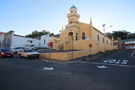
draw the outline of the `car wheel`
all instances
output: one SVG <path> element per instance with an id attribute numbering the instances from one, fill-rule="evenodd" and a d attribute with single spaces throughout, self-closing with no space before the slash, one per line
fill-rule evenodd
<path id="1" fill-rule="evenodd" d="M 31 59 L 31 56 L 27 56 L 28 59 Z"/>
<path id="2" fill-rule="evenodd" d="M 17 51 L 15 51 L 15 54 L 17 54 Z"/>
<path id="3" fill-rule="evenodd" d="M 20 57 L 22 57 L 20 53 L 19 56 Z"/>
<path id="4" fill-rule="evenodd" d="M 2 58 L 1 54 L 0 53 L 0 58 Z"/>

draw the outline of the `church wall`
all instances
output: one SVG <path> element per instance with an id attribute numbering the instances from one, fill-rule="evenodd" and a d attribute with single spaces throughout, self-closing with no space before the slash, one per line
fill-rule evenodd
<path id="1" fill-rule="evenodd" d="M 100 43 L 100 46 L 101 48 L 98 50 L 105 51 L 101 49 L 102 48 L 104 48 L 104 44 L 103 41 L 104 35 L 99 32 L 96 30 L 94 30 L 94 35 L 93 39 L 94 39 L 98 42 Z M 111 47 L 113 47 L 113 41 L 107 37 L 105 38 L 106 42 L 105 40 L 106 46 L 106 50 L 111 50 Z M 97 35 L 99 35 L 99 42 L 97 36 Z M 108 44 L 107 42 L 108 40 Z"/>
<path id="2" fill-rule="evenodd" d="M 85 38 L 86 40 L 90 39 L 90 26 L 84 26 L 83 28 L 83 26 L 79 28 L 79 40 L 82 40 L 82 35 L 83 31 L 85 34 Z"/>
<path id="3" fill-rule="evenodd" d="M 84 27 L 90 25 L 82 22 L 77 23 L 79 24 L 79 27 Z"/>
<path id="4" fill-rule="evenodd" d="M 61 31 L 60 38 L 60 42 L 64 42 L 64 40 L 66 36 L 65 34 L 66 30 L 65 29 L 62 33 Z"/>

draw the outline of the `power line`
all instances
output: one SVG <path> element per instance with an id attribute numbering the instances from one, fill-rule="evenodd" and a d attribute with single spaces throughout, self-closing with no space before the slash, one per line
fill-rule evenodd
<path id="1" fill-rule="evenodd" d="M 35 0 L 34 0 L 35 2 L 45 7 L 46 7 L 46 6 L 56 10 L 62 13 L 67 14 L 66 12 L 56 8 L 57 7 L 53 7 L 49 5 L 39 1 Z"/>

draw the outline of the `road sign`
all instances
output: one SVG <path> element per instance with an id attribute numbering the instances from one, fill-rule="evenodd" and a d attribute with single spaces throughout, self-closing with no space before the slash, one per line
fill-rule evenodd
<path id="1" fill-rule="evenodd" d="M 91 55 L 91 50 L 92 44 L 89 44 L 90 50 L 90 57 Z"/>
<path id="2" fill-rule="evenodd" d="M 92 44 L 89 44 L 90 49 L 92 46 Z"/>
<path id="3" fill-rule="evenodd" d="M 53 42 L 50 42 L 50 46 L 53 46 Z"/>

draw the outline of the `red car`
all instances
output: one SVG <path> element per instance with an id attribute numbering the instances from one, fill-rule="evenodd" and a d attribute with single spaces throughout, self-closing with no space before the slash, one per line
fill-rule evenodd
<path id="1" fill-rule="evenodd" d="M 0 49 L 0 57 L 13 57 L 13 52 L 8 49 Z"/>

